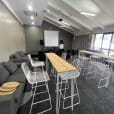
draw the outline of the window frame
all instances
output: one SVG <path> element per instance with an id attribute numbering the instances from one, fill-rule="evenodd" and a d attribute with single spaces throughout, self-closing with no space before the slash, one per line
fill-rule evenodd
<path id="1" fill-rule="evenodd" d="M 99 34 L 103 34 L 101 43 L 101 47 L 99 51 L 105 50 L 109 50 L 108 51 L 107 55 L 109 56 L 110 51 L 114 51 L 114 49 L 111 49 L 111 46 L 114 35 L 114 32 L 109 32 L 107 33 L 98 33 Z M 110 45 L 109 43 L 109 48 L 108 49 L 102 48 L 103 44 L 104 36 L 105 35 L 108 34 L 113 34 L 111 36 Z M 95 43 L 96 35 L 98 34 L 95 34 L 94 41 L 93 50 L 95 50 Z"/>

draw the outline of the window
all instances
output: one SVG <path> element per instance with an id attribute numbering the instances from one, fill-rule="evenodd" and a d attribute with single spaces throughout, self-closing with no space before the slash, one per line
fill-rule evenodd
<path id="1" fill-rule="evenodd" d="M 103 34 L 96 34 L 94 45 L 94 49 L 96 50 L 100 50 L 101 48 L 102 40 Z"/>
<path id="2" fill-rule="evenodd" d="M 114 51 L 112 49 L 109 53 L 109 56 L 114 56 Z"/>
<path id="3" fill-rule="evenodd" d="M 109 49 L 112 36 L 112 34 L 105 34 L 103 39 L 102 48 L 105 49 Z"/>
<path id="4" fill-rule="evenodd" d="M 101 51 L 103 54 L 104 52 L 104 55 L 114 56 L 114 33 L 107 33 L 103 34 L 96 34 L 96 36 L 94 42 L 94 47 L 93 45 L 94 49 L 94 50 Z"/>

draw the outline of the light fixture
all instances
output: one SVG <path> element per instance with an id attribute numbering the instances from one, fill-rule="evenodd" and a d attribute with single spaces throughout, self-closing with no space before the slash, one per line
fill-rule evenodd
<path id="1" fill-rule="evenodd" d="M 32 26 L 33 25 L 36 23 L 32 22 Z"/>
<path id="2" fill-rule="evenodd" d="M 29 17 L 31 18 L 29 19 L 34 20 L 34 17 L 32 16 Z"/>
<path id="3" fill-rule="evenodd" d="M 90 16 L 96 16 L 96 14 L 94 13 L 82 12 L 80 12 L 81 15 Z"/>
<path id="4" fill-rule="evenodd" d="M 33 9 L 31 5 L 28 6 L 29 11 L 32 11 Z"/>
<path id="5" fill-rule="evenodd" d="M 47 13 L 50 13 L 50 10 L 48 8 Z"/>

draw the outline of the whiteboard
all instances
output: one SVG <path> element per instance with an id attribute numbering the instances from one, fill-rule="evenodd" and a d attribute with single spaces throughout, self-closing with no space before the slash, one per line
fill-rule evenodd
<path id="1" fill-rule="evenodd" d="M 45 47 L 58 47 L 59 45 L 59 32 L 57 31 L 51 31 L 45 30 L 44 33 L 44 41 Z"/>

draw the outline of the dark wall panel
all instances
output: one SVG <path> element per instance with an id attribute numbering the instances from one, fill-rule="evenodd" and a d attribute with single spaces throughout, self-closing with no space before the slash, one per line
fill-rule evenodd
<path id="1" fill-rule="evenodd" d="M 43 49 L 43 46 L 40 45 L 40 40 L 43 40 L 44 38 L 44 30 L 54 30 L 59 31 L 59 40 L 63 40 L 64 42 L 65 50 L 73 49 L 72 48 L 72 40 L 73 36 L 72 34 L 57 27 L 47 22 L 43 22 L 42 27 L 34 26 L 25 26 L 25 31 L 26 43 L 26 47 L 27 51 L 31 52 L 32 51 L 38 51 Z"/>
<path id="2" fill-rule="evenodd" d="M 81 36 L 76 36 L 75 39 L 72 40 L 72 49 L 80 49 L 78 50 L 85 49 L 90 49 L 91 45 L 91 38 L 90 40 L 89 35 L 83 35 Z"/>

